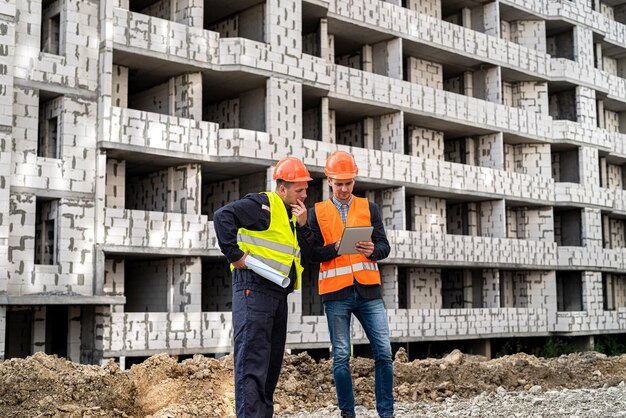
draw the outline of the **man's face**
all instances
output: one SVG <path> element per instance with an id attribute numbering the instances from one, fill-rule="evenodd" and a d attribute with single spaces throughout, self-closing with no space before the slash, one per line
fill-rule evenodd
<path id="1" fill-rule="evenodd" d="M 352 194 L 355 183 L 355 179 L 338 179 L 328 178 L 328 183 L 331 188 L 333 192 L 334 197 L 338 200 L 343 203 L 347 203 L 349 200 Z"/>
<path id="2" fill-rule="evenodd" d="M 308 182 L 296 182 L 292 183 L 286 182 L 279 187 L 278 193 L 287 207 L 291 209 L 291 205 L 296 205 L 299 199 L 302 203 L 306 199 L 307 195 L 306 191 L 308 187 Z"/>

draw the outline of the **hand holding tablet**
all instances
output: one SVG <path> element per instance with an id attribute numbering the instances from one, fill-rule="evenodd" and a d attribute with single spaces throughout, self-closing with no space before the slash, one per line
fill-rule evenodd
<path id="1" fill-rule="evenodd" d="M 365 226 L 361 227 L 346 227 L 343 232 L 337 252 L 339 255 L 350 254 L 358 254 L 359 252 L 356 248 L 356 244 L 361 241 L 369 241 L 373 230 L 373 226 Z"/>

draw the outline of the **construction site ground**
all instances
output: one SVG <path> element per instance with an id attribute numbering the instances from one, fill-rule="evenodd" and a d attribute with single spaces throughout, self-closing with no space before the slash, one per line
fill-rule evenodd
<path id="1" fill-rule="evenodd" d="M 0 417 L 221 417 L 234 416 L 233 366 L 232 355 L 216 359 L 198 355 L 180 362 L 165 354 L 156 355 L 128 370 L 121 370 L 113 360 L 102 366 L 77 364 L 55 356 L 38 353 L 25 359 L 10 359 L 0 363 Z M 405 351 L 401 348 L 395 356 L 395 398 L 399 405 L 422 401 L 433 404 L 467 400 L 508 392 L 531 392 L 539 385 L 542 391 L 564 389 L 623 388 L 626 377 L 626 355 L 611 357 L 593 352 L 571 354 L 549 359 L 523 354 L 517 354 L 489 360 L 479 356 L 466 355 L 456 350 L 444 358 L 408 361 Z M 323 411 L 332 411 L 336 402 L 331 360 L 314 361 L 306 352 L 296 355 L 286 355 L 275 398 L 276 414 L 305 416 Z M 354 358 L 351 363 L 357 405 L 371 410 L 375 408 L 374 389 L 374 363 L 371 359 Z"/>

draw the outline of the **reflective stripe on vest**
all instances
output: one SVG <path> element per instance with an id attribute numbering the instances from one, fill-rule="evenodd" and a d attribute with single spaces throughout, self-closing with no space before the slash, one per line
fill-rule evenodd
<path id="1" fill-rule="evenodd" d="M 334 277 L 348 274 L 359 271 L 366 270 L 379 271 L 377 263 L 373 262 L 358 262 L 350 266 L 331 269 L 324 271 L 320 271 L 319 276 L 319 280 L 322 280 Z"/>
<path id="2" fill-rule="evenodd" d="M 275 242 L 258 237 L 255 237 L 240 233 L 237 236 L 237 241 L 260 246 L 271 249 L 288 254 L 292 254 L 294 249 L 291 246 Z M 297 249 L 295 255 L 298 259 L 300 256 L 301 250 Z"/>

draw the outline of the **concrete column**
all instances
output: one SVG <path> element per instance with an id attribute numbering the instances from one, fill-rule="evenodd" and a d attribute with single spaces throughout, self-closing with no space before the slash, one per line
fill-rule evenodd
<path id="1" fill-rule="evenodd" d="M 494 134 L 482 135 L 477 138 L 478 152 L 476 157 L 479 166 L 500 170 L 504 170 L 504 152 L 503 133 L 496 133 Z"/>
<path id="2" fill-rule="evenodd" d="M 593 68 L 594 64 L 594 54 L 593 31 L 589 28 L 577 25 L 573 27 L 574 58 L 579 64 Z"/>
<path id="3" fill-rule="evenodd" d="M 299 0 L 266 0 L 266 27 L 265 25 L 266 42 L 277 48 L 299 52 L 302 48 L 302 2 Z"/>
<path id="4" fill-rule="evenodd" d="M 581 146 L 579 150 L 580 184 L 590 187 L 596 187 L 600 186 L 599 159 L 598 149 L 593 147 Z"/>
<path id="5" fill-rule="evenodd" d="M 383 299 L 385 304 L 386 309 L 399 309 L 399 292 L 397 276 L 398 277 L 398 265 L 379 265 L 380 272 L 381 274 Z"/>
<path id="6" fill-rule="evenodd" d="M 129 71 L 128 67 L 121 66 L 117 65 L 113 65 L 112 80 L 113 86 L 111 92 L 111 101 L 112 106 L 121 107 L 125 108 L 128 107 L 128 79 Z"/>
<path id="7" fill-rule="evenodd" d="M 502 86 L 501 67 L 493 67 L 481 66 L 481 68 L 473 73 L 473 97 L 500 104 L 502 103 Z"/>
<path id="8" fill-rule="evenodd" d="M 320 57 L 324 59 L 329 59 L 331 53 L 330 48 L 330 44 L 328 30 L 328 22 L 326 18 L 321 18 L 318 31 L 319 36 L 320 48 Z"/>
<path id="9" fill-rule="evenodd" d="M 37 352 L 45 352 L 46 334 L 46 307 L 44 306 L 33 308 L 33 334 L 31 352 L 33 354 Z"/>
<path id="10" fill-rule="evenodd" d="M 376 148 L 385 151 L 400 154 L 404 154 L 404 115 L 402 111 L 383 115 L 374 118 L 374 132 Z"/>
<path id="11" fill-rule="evenodd" d="M 595 67 L 600 70 L 604 70 L 603 61 L 604 63 L 602 48 L 602 44 L 600 43 L 595 43 L 594 46 Z"/>
<path id="12" fill-rule="evenodd" d="M 376 141 L 375 128 L 375 123 L 374 118 L 370 117 L 363 118 L 362 126 L 363 144 L 363 148 L 370 149 L 379 149 L 380 144 Z"/>
<path id="13" fill-rule="evenodd" d="M 465 71 L 463 74 L 463 90 L 462 94 L 469 97 L 474 97 L 474 82 L 473 73 L 469 71 Z"/>
<path id="14" fill-rule="evenodd" d="M 602 273 L 595 271 L 586 271 L 582 273 L 582 289 L 583 309 L 591 316 L 597 317 L 602 315 L 603 311 L 602 279 Z"/>
<path id="15" fill-rule="evenodd" d="M 577 121 L 582 124 L 589 126 L 596 127 L 597 123 L 596 95 L 594 90 L 586 87 L 578 86 L 576 89 L 576 109 Z"/>
<path id="16" fill-rule="evenodd" d="M 474 308 L 473 291 L 473 281 L 472 272 L 469 270 L 463 270 L 462 276 L 463 284 L 463 308 L 467 308 L 469 309 Z"/>
<path id="17" fill-rule="evenodd" d="M 172 259 L 172 270 L 171 283 L 168 290 L 169 292 L 168 299 L 171 303 L 168 310 L 170 312 L 201 312 L 202 278 L 202 263 L 200 257 L 184 257 L 182 258 L 176 258 Z"/>
<path id="18" fill-rule="evenodd" d="M 602 100 L 598 100 L 596 101 L 597 111 L 597 124 L 598 128 L 602 129 L 606 129 L 606 118 L 604 106 L 604 101 Z"/>
<path id="19" fill-rule="evenodd" d="M 267 80 L 266 108 L 265 117 L 266 131 L 276 139 L 294 141 L 302 139 L 302 84 L 273 77 Z"/>
<path id="20" fill-rule="evenodd" d="M 172 78 L 169 83 L 169 108 L 172 115 L 180 117 L 192 119 L 198 121 L 202 121 L 202 72 L 198 72 L 180 75 Z"/>
<path id="21" fill-rule="evenodd" d="M 602 247 L 602 222 L 600 209 L 590 208 L 584 208 L 581 210 L 582 244 L 583 247 Z"/>
<path id="22" fill-rule="evenodd" d="M 106 159 L 106 179 L 105 202 L 105 207 L 114 208 L 125 208 L 126 164 L 125 160 Z"/>
<path id="23" fill-rule="evenodd" d="M 321 142 L 336 143 L 335 130 L 335 115 L 334 111 L 329 108 L 329 97 L 322 97 L 320 105 L 321 123 Z"/>
<path id="24" fill-rule="evenodd" d="M 6 322 L 7 306 L 0 306 L 0 360 L 4 360 L 6 352 L 6 345 L 7 341 L 5 339 L 7 326 Z"/>
<path id="25" fill-rule="evenodd" d="M 480 202 L 480 222 L 479 220 L 480 227 L 479 236 L 497 238 L 506 238 L 506 225 L 505 200 L 494 200 L 490 201 Z"/>
<path id="26" fill-rule="evenodd" d="M 198 28 L 203 29 L 204 7 L 204 0 L 175 0 L 172 10 L 172 20 L 179 23 Z"/>
<path id="27" fill-rule="evenodd" d="M 499 37 L 500 29 L 500 24 L 499 11 L 497 2 L 493 2 L 474 7 L 470 9 L 465 7 L 462 11 L 463 26 L 470 28 L 473 30 L 493 36 Z"/>
<path id="28" fill-rule="evenodd" d="M 372 72 L 392 78 L 402 80 L 403 55 L 402 50 L 402 38 L 397 38 L 390 40 L 377 43 L 371 46 L 372 56 Z"/>
<path id="29" fill-rule="evenodd" d="M 77 363 L 81 361 L 81 320 L 81 306 L 70 306 L 68 309 L 68 335 L 67 354 L 67 358 L 72 361 Z"/>
<path id="30" fill-rule="evenodd" d="M 328 34 L 328 44 L 327 55 L 323 55 L 322 58 L 324 58 L 330 63 L 335 63 L 335 42 L 334 35 L 330 34 Z"/>
<path id="31" fill-rule="evenodd" d="M 196 163 L 180 166 L 168 168 L 168 211 L 177 213 L 200 214 L 201 202 L 201 165 Z"/>
<path id="32" fill-rule="evenodd" d="M 395 188 L 386 189 L 381 192 L 381 199 L 382 203 L 380 206 L 382 220 L 386 230 L 406 230 L 406 219 L 404 215 L 405 207 L 405 187 L 397 187 Z"/>
<path id="33" fill-rule="evenodd" d="M 482 269 L 483 285 L 482 290 L 483 308 L 500 308 L 500 274 L 499 270 L 495 269 Z"/>
<path id="34" fill-rule="evenodd" d="M 109 296 L 125 296 L 124 287 L 125 260 L 106 259 L 104 265 L 104 277 L 103 294 Z M 111 312 L 123 312 L 124 305 L 111 305 Z"/>
<path id="35" fill-rule="evenodd" d="M 365 72 L 373 72 L 374 67 L 373 66 L 373 60 L 374 58 L 373 53 L 373 49 L 371 45 L 365 44 L 361 50 L 361 70 Z"/>

